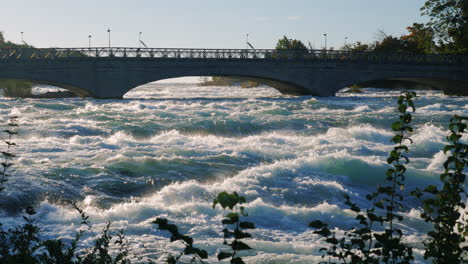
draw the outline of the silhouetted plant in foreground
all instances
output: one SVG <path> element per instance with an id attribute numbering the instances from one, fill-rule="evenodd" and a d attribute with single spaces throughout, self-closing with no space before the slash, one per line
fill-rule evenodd
<path id="1" fill-rule="evenodd" d="M 237 264 L 245 263 L 244 262 L 241 257 L 237 256 L 238 252 L 242 250 L 250 250 L 252 248 L 240 239 L 251 238 L 249 233 L 242 231 L 244 229 L 254 229 L 255 226 L 253 222 L 240 221 L 241 216 L 246 217 L 245 208 L 239 204 L 246 203 L 246 199 L 235 192 L 231 194 L 224 192 L 220 192 L 213 202 L 213 209 L 219 204 L 223 210 L 229 209 L 230 211 L 222 221 L 222 225 L 233 225 L 234 227 L 232 231 L 226 227 L 222 230 L 224 235 L 224 244 L 230 246 L 233 252 L 226 252 L 222 251 L 217 255 L 219 261 L 227 258 L 231 258 L 230 263 Z M 230 239 L 233 238 L 232 242 L 228 243 L 226 239 Z"/>
<path id="2" fill-rule="evenodd" d="M 199 249 L 193 246 L 193 239 L 189 236 L 179 233 L 177 226 L 174 224 L 168 224 L 167 219 L 163 218 L 157 218 L 153 223 L 158 225 L 158 230 L 166 230 L 170 232 L 171 236 L 170 241 L 172 242 L 177 241 L 181 241 L 185 246 L 184 251 L 177 256 L 169 255 L 167 259 L 167 263 L 174 264 L 178 261 L 185 255 L 194 255 L 190 262 L 194 263 L 197 259 L 202 263 L 203 263 L 202 259 L 208 259 L 208 253 L 204 250 Z"/>
<path id="3" fill-rule="evenodd" d="M 8 172 L 8 168 L 10 168 L 13 164 L 9 161 L 16 156 L 14 154 L 10 152 L 11 148 L 11 147 L 16 145 L 12 140 L 13 136 L 18 134 L 17 130 L 16 132 L 18 118 L 17 116 L 13 116 L 9 118 L 8 127 L 8 129 L 1 131 L 8 135 L 7 139 L 3 140 L 7 146 L 6 150 L 1 152 L 1 153 L 4 158 L 2 164 L 1 162 L 2 168 L 0 172 L 0 192 L 5 189 L 4 188 L 4 184 L 8 181 L 7 177 L 9 176 Z"/>
<path id="4" fill-rule="evenodd" d="M 51 264 L 92 264 L 96 263 L 103 264 L 129 264 L 127 242 L 122 229 L 117 234 L 117 239 L 114 239 L 110 231 L 110 223 L 103 229 L 100 236 L 94 240 L 94 246 L 85 250 L 78 250 L 78 244 L 85 231 L 80 229 L 70 243 L 65 243 L 60 239 L 50 239 L 43 241 L 40 235 L 41 231 L 39 227 L 35 224 L 34 216 L 36 213 L 32 207 L 28 207 L 25 211 L 26 215 L 23 217 L 25 224 L 6 231 L 0 230 L 0 263 L 11 264 L 25 263 L 30 264 L 40 263 Z M 81 224 L 91 229 L 91 225 L 86 214 L 75 204 L 73 205 L 81 215 Z M 111 247 L 111 241 L 119 246 L 117 254 L 112 254 L 108 251 Z"/>
<path id="5" fill-rule="evenodd" d="M 424 212 L 420 215 L 425 221 L 433 224 L 434 230 L 428 233 L 430 240 L 425 243 L 426 249 L 424 258 L 433 258 L 436 263 L 461 263 L 463 260 L 463 253 L 468 251 L 468 246 L 462 246 L 468 236 L 468 215 L 465 202 L 467 198 L 467 194 L 464 189 L 464 184 L 466 177 L 463 172 L 467 162 L 468 145 L 463 143 L 461 139 L 467 127 L 468 117 L 454 116 L 451 120 L 449 127 L 450 133 L 447 137 L 449 144 L 444 149 L 444 153 L 450 152 L 447 161 L 443 164 L 445 171 L 440 177 L 443 186 L 439 189 L 436 185 L 430 185 L 421 191 L 418 189 L 411 193 L 420 199 L 424 194 L 423 205 Z"/>
<path id="6" fill-rule="evenodd" d="M 395 227 L 395 221 L 402 221 L 403 217 L 399 212 L 403 207 L 403 195 L 405 175 L 406 169 L 405 164 L 409 163 L 409 158 L 405 155 L 409 150 L 404 141 L 412 142 L 409 136 L 413 131 L 410 125 L 412 117 L 408 110 L 415 111 L 413 100 L 415 93 L 407 92 L 398 99 L 399 121 L 392 123 L 392 130 L 396 132 L 395 136 L 390 140 L 396 144 L 386 162 L 394 167 L 387 169 L 386 176 L 386 185 L 377 187 L 377 191 L 366 196 L 368 200 L 372 202 L 372 206 L 363 213 L 361 208 L 351 201 L 349 196 L 345 194 L 345 203 L 356 215 L 355 219 L 359 221 L 359 226 L 345 232 L 343 237 L 337 238 L 335 233 L 330 230 L 327 224 L 316 219 L 308 225 L 319 230 L 313 232 L 325 237 L 325 242 L 330 244 L 330 248 L 322 248 L 321 251 L 326 251 L 323 257 L 328 256 L 328 263 L 332 263 L 333 257 L 344 263 L 408 263 L 413 259 L 412 248 L 401 242 L 402 231 Z M 384 232 L 378 232 L 374 230 L 376 223 L 384 228 Z"/>
<path id="7" fill-rule="evenodd" d="M 242 229 L 255 229 L 254 223 L 244 221 L 240 221 L 240 218 L 247 216 L 245 209 L 241 204 L 246 203 L 246 199 L 235 192 L 231 194 L 226 192 L 220 192 L 213 202 L 213 209 L 219 204 L 223 210 L 229 209 L 231 211 L 225 215 L 222 221 L 222 225 L 234 225 L 233 230 L 229 230 L 226 226 L 223 230 L 224 245 L 228 245 L 232 250 L 232 252 L 228 252 L 222 251 L 218 253 L 217 257 L 219 261 L 230 258 L 230 263 L 237 264 L 246 263 L 238 255 L 239 251 L 253 249 L 241 240 L 246 238 L 250 238 L 252 236 Z M 194 255 L 191 261 L 194 262 L 197 260 L 202 263 L 203 263 L 202 259 L 207 259 L 208 255 L 206 251 L 193 247 L 193 239 L 188 236 L 180 234 L 176 225 L 168 223 L 167 219 L 163 218 L 157 218 L 153 223 L 158 224 L 158 230 L 168 230 L 171 234 L 170 242 L 180 241 L 186 246 L 183 252 L 176 256 L 170 255 L 166 261 L 171 264 L 176 263 L 180 260 L 183 255 Z M 230 243 L 226 240 L 233 238 Z"/>

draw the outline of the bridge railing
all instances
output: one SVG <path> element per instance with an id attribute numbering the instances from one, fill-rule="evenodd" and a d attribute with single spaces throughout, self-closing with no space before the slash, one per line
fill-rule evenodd
<path id="1" fill-rule="evenodd" d="M 283 50 L 261 49 L 211 49 L 141 48 L 116 47 L 108 48 L 96 47 L 98 48 L 30 48 L 20 49 L 12 48 L 0 49 L 0 60 L 23 59 L 48 59 L 71 58 L 85 58 L 118 57 L 123 58 L 127 57 L 140 58 L 195 59 L 231 59 L 254 60 L 288 60 L 347 61 L 361 61 L 385 63 L 405 63 L 428 64 L 464 64 L 468 62 L 468 55 L 464 54 L 420 54 L 398 53 L 381 53 L 370 51 L 361 52 L 342 50 Z"/>

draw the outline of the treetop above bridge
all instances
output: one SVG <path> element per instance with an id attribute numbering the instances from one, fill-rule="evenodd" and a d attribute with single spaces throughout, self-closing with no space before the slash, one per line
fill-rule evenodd
<path id="1" fill-rule="evenodd" d="M 120 47 L 94 47 L 92 48 L 8 48 L 0 49 L 0 60 L 39 59 L 83 58 L 100 58 L 104 57 L 135 58 L 159 58 L 182 59 L 198 59 L 271 60 L 311 60 L 340 61 L 344 62 L 349 61 L 358 61 L 384 63 L 439 64 L 464 64 L 468 62 L 468 55 L 464 54 L 420 54 L 398 53 L 381 53 L 370 51 L 326 50 L 286 50 L 264 49 L 198 49 L 176 48 L 142 48 Z"/>

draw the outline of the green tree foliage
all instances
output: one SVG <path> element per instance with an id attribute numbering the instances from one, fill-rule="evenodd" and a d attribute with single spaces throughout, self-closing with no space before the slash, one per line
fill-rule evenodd
<path id="1" fill-rule="evenodd" d="M 386 34 L 382 31 L 380 31 L 381 39 L 373 43 L 373 49 L 375 52 L 392 53 L 417 53 L 421 54 L 426 53 L 430 53 L 431 45 L 431 36 L 428 29 L 421 24 L 414 23 L 412 27 L 407 27 L 409 34 L 398 37 L 391 36 Z"/>
<path id="2" fill-rule="evenodd" d="M 18 44 L 8 41 L 6 41 L 3 35 L 3 32 L 0 31 L 0 48 L 34 48 L 33 46 L 25 44 L 24 43 Z"/>
<path id="3" fill-rule="evenodd" d="M 342 47 L 343 50 L 354 51 L 367 51 L 371 49 L 372 48 L 370 45 L 362 43 L 363 42 L 358 41 L 354 43 L 349 43 Z"/>
<path id="4" fill-rule="evenodd" d="M 276 50 L 301 50 L 305 51 L 309 50 L 307 48 L 302 41 L 294 39 L 290 39 L 286 36 L 283 36 L 283 38 L 279 39 L 276 45 Z"/>
<path id="5" fill-rule="evenodd" d="M 420 23 L 413 23 L 413 25 L 406 28 L 409 33 L 400 37 L 400 40 L 403 41 L 405 48 L 408 52 L 415 53 L 432 53 L 435 46 L 432 39 L 432 33 L 431 29 Z"/>
<path id="6" fill-rule="evenodd" d="M 285 57 L 285 58 L 290 57 L 301 57 L 308 53 L 309 52 L 307 48 L 302 41 L 294 39 L 290 39 L 286 36 L 283 36 L 283 38 L 279 39 L 277 43 L 275 48 L 276 54 L 274 54 L 274 56 Z"/>
<path id="7" fill-rule="evenodd" d="M 407 27 L 408 34 L 397 37 L 389 35 L 382 31 L 378 31 L 378 40 L 377 40 L 371 44 L 362 44 L 360 41 L 353 44 L 349 44 L 343 49 L 354 51 L 372 51 L 382 53 L 414 53 L 418 54 L 431 53 L 434 46 L 432 42 L 432 34 L 430 29 L 419 23 L 415 23 L 411 26 Z"/>
<path id="8" fill-rule="evenodd" d="M 430 16 L 430 22 L 426 24 L 432 31 L 437 39 L 441 51 L 451 53 L 468 53 L 468 1 L 464 0 L 427 0 L 422 8 L 421 7 L 422 15 Z"/>
<path id="9" fill-rule="evenodd" d="M 403 52 L 404 50 L 402 41 L 398 38 L 390 35 L 389 36 L 385 36 L 382 40 L 378 41 L 375 42 L 373 50 L 376 52 L 388 53 L 392 53 Z"/>

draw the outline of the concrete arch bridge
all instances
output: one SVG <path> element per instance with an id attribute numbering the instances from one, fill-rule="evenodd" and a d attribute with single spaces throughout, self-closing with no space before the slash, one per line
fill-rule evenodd
<path id="1" fill-rule="evenodd" d="M 424 85 L 441 90 L 450 95 L 468 95 L 468 55 L 448 55 L 382 54 L 371 52 L 331 51 L 321 50 L 295 51 L 215 49 L 164 49 L 142 48 L 52 48 L 50 49 L 0 49 L 0 79 L 9 79 L 28 80 L 36 83 L 53 85 L 64 88 L 82 97 L 109 98 L 122 98 L 124 94 L 136 87 L 146 83 L 164 79 L 187 76 L 229 76 L 264 83 L 277 89 L 284 94 L 323 96 L 333 96 L 341 89 L 350 85 L 380 81 L 393 82 L 397 81 Z"/>

